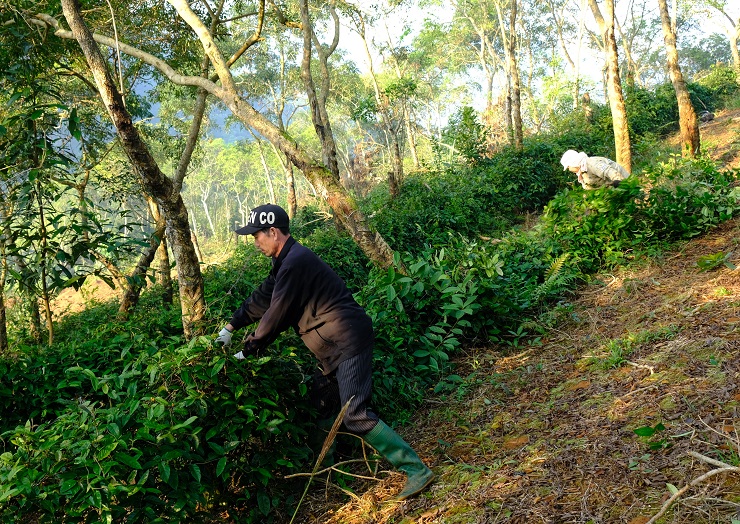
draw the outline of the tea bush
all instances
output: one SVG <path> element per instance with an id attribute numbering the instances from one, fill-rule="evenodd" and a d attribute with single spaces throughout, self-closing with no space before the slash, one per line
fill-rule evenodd
<path id="1" fill-rule="evenodd" d="M 442 170 L 415 174 L 406 180 L 397 199 L 389 199 L 384 193 L 380 198 L 372 195 L 362 203 L 363 208 L 372 218 L 373 224 L 395 250 L 418 253 L 427 246 L 438 248 L 447 244 L 449 231 L 470 239 L 478 236 L 498 236 L 519 222 L 523 213 L 540 211 L 546 202 L 574 178 L 564 173 L 559 161 L 566 140 L 553 144 L 544 139 L 531 139 L 526 141 L 522 151 L 509 147 L 491 158 L 480 158 L 474 163 L 449 166 Z"/>
<path id="2" fill-rule="evenodd" d="M 279 503 L 291 501 L 291 494 L 280 492 L 281 486 L 269 483 L 276 476 L 293 470 L 307 455 L 301 440 L 306 426 L 295 421 L 307 418 L 306 385 L 292 347 L 281 347 L 272 354 L 252 357 L 242 362 L 234 362 L 222 350 L 211 347 L 209 339 L 198 338 L 183 346 L 179 340 L 152 340 L 143 335 L 121 334 L 97 352 L 97 363 L 92 369 L 78 365 L 58 368 L 48 386 L 55 393 L 43 416 L 9 430 L 4 420 L 0 461 L 0 516 L 5 523 L 40 515 L 47 521 L 142 522 L 189 521 L 209 508 L 227 501 L 254 522 L 267 520 Z M 33 368 L 40 372 L 45 361 L 23 357 L 9 368 L 2 389 L 22 383 L 13 370 Z M 76 391 L 74 398 L 58 398 L 56 391 Z M 68 360 L 76 358 L 73 350 L 68 350 Z M 28 392 L 27 398 L 43 392 Z"/>
<path id="3" fill-rule="evenodd" d="M 616 189 L 606 188 L 593 191 L 566 191 L 552 200 L 543 213 L 541 225 L 543 234 L 560 242 L 564 250 L 578 259 L 583 272 L 588 273 L 606 267 L 625 262 L 634 250 L 644 249 L 652 245 L 693 237 L 731 217 L 740 210 L 740 191 L 737 186 L 738 171 L 718 171 L 713 164 L 705 160 L 690 161 L 674 158 L 662 163 L 657 163 L 642 175 L 630 177 Z"/>

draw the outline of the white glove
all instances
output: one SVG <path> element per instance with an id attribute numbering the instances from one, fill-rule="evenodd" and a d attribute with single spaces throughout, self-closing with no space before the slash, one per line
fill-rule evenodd
<path id="1" fill-rule="evenodd" d="M 241 350 L 239 352 L 233 355 L 237 360 L 243 360 L 246 358 Z"/>
<path id="2" fill-rule="evenodd" d="M 231 346 L 232 332 L 225 327 L 219 332 L 218 338 L 216 338 L 215 343 L 224 346 Z"/>

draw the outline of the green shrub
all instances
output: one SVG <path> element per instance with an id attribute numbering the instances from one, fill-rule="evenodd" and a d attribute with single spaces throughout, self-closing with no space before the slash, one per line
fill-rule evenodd
<path id="1" fill-rule="evenodd" d="M 391 420 L 406 418 L 416 407 L 429 386 L 438 382 L 449 365 L 450 358 L 461 346 L 460 338 L 470 325 L 469 319 L 479 308 L 477 301 L 477 287 L 471 272 L 463 271 L 445 249 L 435 250 L 429 249 L 419 257 L 407 256 L 404 260 L 405 271 L 398 271 L 402 260 L 396 255 L 395 266 L 385 270 L 374 269 L 368 285 L 358 297 L 373 321 L 376 337 L 374 388 L 375 408 L 387 414 Z"/>
<path id="2" fill-rule="evenodd" d="M 695 83 L 707 89 L 716 97 L 726 97 L 734 95 L 740 90 L 740 86 L 737 81 L 737 73 L 732 67 L 714 65 L 706 73 L 697 75 Z"/>
<path id="3" fill-rule="evenodd" d="M 438 248 L 447 245 L 450 231 L 469 238 L 498 236 L 513 226 L 523 213 L 539 211 L 556 192 L 572 182 L 573 177 L 564 173 L 559 161 L 565 146 L 553 145 L 547 140 L 526 140 L 523 150 L 507 148 L 490 159 L 482 159 L 472 165 L 459 165 L 440 172 L 419 173 L 408 177 L 401 189 L 401 194 L 395 199 L 370 197 L 362 204 L 373 224 L 394 249 L 404 252 L 418 253 L 427 246 Z"/>
<path id="4" fill-rule="evenodd" d="M 674 240 L 691 238 L 703 233 L 722 222 L 732 217 L 740 208 L 740 188 L 736 187 L 738 173 L 732 170 L 718 171 L 714 164 L 704 159 L 693 161 L 673 159 L 656 166 L 645 174 L 646 181 L 653 186 L 639 208 L 641 227 L 644 235 L 653 235 L 661 239 Z"/>
<path id="5" fill-rule="evenodd" d="M 458 156 L 466 163 L 474 163 L 483 158 L 486 150 L 484 127 L 480 124 L 474 109 L 469 106 L 464 106 L 455 113 L 450 119 L 447 126 L 442 131 L 442 145 L 434 144 L 434 155 L 440 160 L 446 158 Z"/>
<path id="6" fill-rule="evenodd" d="M 577 259 L 585 273 L 624 262 L 631 251 L 653 245 L 693 237 L 729 218 L 740 209 L 740 192 L 736 186 L 738 174 L 732 171 L 718 171 L 713 164 L 705 160 L 690 161 L 675 158 L 667 162 L 659 163 L 641 176 L 633 176 L 622 182 L 617 189 L 605 188 L 593 191 L 566 191 L 554 198 L 543 213 L 541 225 L 543 234 L 560 242 L 565 250 Z M 644 191 L 641 184 L 646 184 L 650 191 Z"/>
<path id="7" fill-rule="evenodd" d="M 60 390 L 77 387 L 81 396 L 49 404 L 51 415 L 41 424 L 30 422 L 2 433 L 0 461 L 0 516 L 5 523 L 42 516 L 49 521 L 191 522 L 201 511 L 227 500 L 231 508 L 243 508 L 245 522 L 267 522 L 279 503 L 292 501 L 292 495 L 269 483 L 276 475 L 291 471 L 307 456 L 301 440 L 306 431 L 294 422 L 307 412 L 304 376 L 294 359 L 294 349 L 287 347 L 270 356 L 252 357 L 238 364 L 210 346 L 210 339 L 195 339 L 188 345 L 153 343 L 143 335 L 121 335 L 111 342 L 125 348 L 119 351 L 101 347 L 98 352 L 109 354 L 109 363 L 93 369 L 75 366 L 57 370 Z M 19 383 L 11 374 L 10 384 Z"/>
<path id="8" fill-rule="evenodd" d="M 494 235 L 512 226 L 512 216 L 507 217 L 497 187 L 484 180 L 485 176 L 478 170 L 471 176 L 472 170 L 461 166 L 454 171 L 426 176 L 420 174 L 407 179 L 401 188 L 401 193 L 396 199 L 388 199 L 381 203 L 374 203 L 369 212 L 373 224 L 393 249 L 403 252 L 419 253 L 426 246 L 439 247 L 447 244 L 449 232 L 455 232 L 471 238 L 479 234 Z M 476 179 L 476 183 L 471 183 L 472 178 Z"/>

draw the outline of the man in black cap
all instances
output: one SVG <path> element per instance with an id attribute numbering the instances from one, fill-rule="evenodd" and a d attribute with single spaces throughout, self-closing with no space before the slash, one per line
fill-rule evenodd
<path id="1" fill-rule="evenodd" d="M 230 345 L 233 331 L 258 321 L 257 329 L 245 339 L 244 349 L 233 355 L 238 359 L 267 347 L 282 332 L 292 326 L 321 364 L 312 384 L 312 397 L 321 418 L 328 421 L 352 398 L 343 422 L 348 431 L 358 435 L 379 452 L 395 467 L 408 475 L 404 489 L 394 498 L 399 501 L 419 493 L 431 483 L 435 475 L 420 459 L 414 450 L 370 409 L 374 337 L 371 319 L 355 300 L 343 280 L 312 251 L 294 240 L 290 234 L 288 214 L 279 206 L 266 204 L 252 210 L 247 225 L 235 231 L 239 234 L 253 236 L 255 245 L 263 254 L 272 258 L 272 268 L 269 275 L 233 315 L 231 320 L 220 332 L 215 342 Z"/>

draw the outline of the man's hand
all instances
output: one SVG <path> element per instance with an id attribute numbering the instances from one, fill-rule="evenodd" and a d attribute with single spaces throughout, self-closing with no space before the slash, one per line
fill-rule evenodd
<path id="1" fill-rule="evenodd" d="M 222 346 L 226 347 L 231 345 L 232 332 L 225 327 L 219 332 L 219 336 L 216 339 L 214 343 Z"/>

